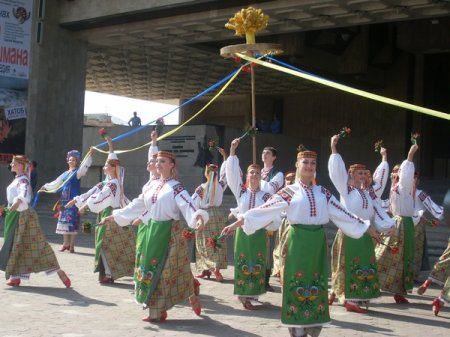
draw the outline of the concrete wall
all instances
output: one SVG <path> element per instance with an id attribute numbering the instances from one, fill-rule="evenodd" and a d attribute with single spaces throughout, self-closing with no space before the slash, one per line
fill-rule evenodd
<path id="1" fill-rule="evenodd" d="M 71 149 L 81 149 L 82 142 L 86 57 L 86 44 L 73 38 L 68 32 L 58 26 L 58 7 L 61 2 L 54 0 L 46 0 L 44 16 L 41 20 L 35 19 L 35 28 L 32 35 L 32 51 L 31 68 L 28 92 L 28 108 L 26 146 L 25 152 L 32 159 L 37 161 L 42 181 L 52 180 L 66 168 L 65 160 L 67 151 Z M 39 21 L 42 25 L 43 33 L 41 37 L 41 43 L 37 43 L 36 25 Z"/>

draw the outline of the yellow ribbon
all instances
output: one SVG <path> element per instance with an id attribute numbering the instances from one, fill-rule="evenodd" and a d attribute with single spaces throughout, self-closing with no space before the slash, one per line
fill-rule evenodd
<path id="1" fill-rule="evenodd" d="M 242 70 L 242 66 L 225 84 L 217 94 L 202 108 L 199 111 L 184 122 L 175 128 L 160 136 L 156 139 L 159 141 L 175 133 L 187 124 L 194 119 L 200 114 L 213 102 L 221 95 L 234 80 Z M 148 146 L 151 144 L 151 140 L 150 142 L 134 148 L 126 150 L 121 150 L 113 151 L 116 153 L 123 153 L 135 151 Z M 90 148 L 99 152 L 107 154 L 109 151 L 102 150 L 94 146 Z"/>
<path id="2" fill-rule="evenodd" d="M 236 53 L 237 56 L 247 61 L 256 63 L 263 66 L 295 76 L 299 77 L 337 89 L 344 91 L 370 99 L 402 108 L 426 114 L 443 119 L 450 120 L 450 114 L 434 110 L 397 100 L 378 95 L 365 91 L 357 89 L 328 80 L 316 77 L 317 76 L 310 75 L 267 62 L 259 60 L 244 54 Z"/>

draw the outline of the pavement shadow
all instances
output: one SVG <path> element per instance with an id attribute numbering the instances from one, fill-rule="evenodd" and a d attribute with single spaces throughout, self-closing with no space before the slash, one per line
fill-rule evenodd
<path id="1" fill-rule="evenodd" d="M 247 310 L 242 307 L 238 302 L 237 297 L 235 300 L 239 307 L 237 308 L 229 304 L 229 301 L 224 301 L 216 297 L 207 295 L 201 294 L 202 312 L 206 315 L 210 314 L 213 315 L 227 315 L 234 316 L 238 313 L 239 316 L 244 317 L 258 317 L 266 319 L 273 319 L 280 320 L 280 307 L 272 304 L 268 302 L 261 302 L 261 305 L 257 305 L 258 309 L 256 310 Z"/>
<path id="2" fill-rule="evenodd" d="M 400 322 L 404 322 L 416 324 L 421 326 L 440 327 L 450 328 L 450 323 L 444 321 L 436 320 L 433 314 L 433 319 L 430 319 L 425 316 L 420 317 L 416 316 L 409 316 L 401 314 L 397 314 L 391 310 L 388 305 L 383 311 L 379 311 L 373 310 L 369 311 L 368 315 L 371 316 L 387 320 Z M 430 315 L 432 314 L 431 311 L 430 306 L 425 306 L 430 309 Z M 421 305 L 414 305 L 414 307 L 419 307 L 420 309 Z"/>
<path id="3" fill-rule="evenodd" d="M 159 323 L 152 323 L 147 327 L 144 328 L 145 330 L 157 332 L 164 328 L 165 331 L 184 332 L 188 332 L 193 335 L 206 335 L 219 337 L 222 336 L 259 337 L 261 335 L 252 333 L 247 331 L 243 331 L 242 328 L 234 328 L 232 325 L 234 321 L 230 321 L 230 324 L 226 324 L 203 315 L 198 319 L 175 319 L 171 320 L 169 315 L 167 322 Z"/>
<path id="4" fill-rule="evenodd" d="M 111 306 L 117 306 L 117 303 L 103 301 L 85 296 L 81 294 L 73 288 L 66 289 L 66 288 L 43 287 L 25 286 L 20 286 L 20 289 L 16 288 L 9 288 L 8 291 L 20 291 L 21 293 L 38 294 L 50 297 L 62 298 L 66 299 L 69 303 L 64 306 L 68 306 L 87 307 L 92 305 Z M 61 306 L 61 303 L 56 305 Z"/>
<path id="5" fill-rule="evenodd" d="M 355 331 L 362 331 L 366 334 L 367 333 L 377 333 L 389 336 L 389 335 L 393 336 L 397 336 L 392 329 L 387 329 L 380 326 L 374 326 L 369 324 L 359 323 L 354 320 L 350 322 L 337 320 L 339 319 L 332 318 L 332 326 L 326 326 L 325 329 L 334 329 L 338 328 L 341 329 L 345 329 Z M 343 333 L 340 329 L 338 333 Z M 345 332 L 343 335 L 345 336 Z"/>

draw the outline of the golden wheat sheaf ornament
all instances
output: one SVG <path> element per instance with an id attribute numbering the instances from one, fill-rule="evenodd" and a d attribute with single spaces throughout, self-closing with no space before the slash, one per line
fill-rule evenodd
<path id="1" fill-rule="evenodd" d="M 252 7 L 245 8 L 247 9 L 242 9 L 236 13 L 235 13 L 234 17 L 229 19 L 228 23 L 224 24 L 226 28 L 235 31 L 235 35 L 241 36 L 245 35 L 247 44 L 255 44 L 255 33 L 264 30 L 268 24 L 269 16 L 264 14 L 261 9 L 256 9 Z"/>

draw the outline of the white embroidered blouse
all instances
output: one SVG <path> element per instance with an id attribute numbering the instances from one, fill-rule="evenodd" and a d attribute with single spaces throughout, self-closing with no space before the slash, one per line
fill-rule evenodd
<path id="1" fill-rule="evenodd" d="M 227 186 L 226 172 L 225 174 L 226 161 L 224 161 L 221 166 L 216 186 L 211 185 L 214 183 L 207 184 L 205 183 L 197 187 L 192 197 L 195 207 L 199 208 L 206 209 L 210 207 L 218 207 L 222 205 L 223 195 L 228 185 Z M 214 200 L 212 200 L 208 197 L 212 194 L 214 194 Z M 214 189 L 214 192 L 211 191 Z"/>
<path id="2" fill-rule="evenodd" d="M 173 179 L 161 180 L 150 181 L 142 188 L 142 193 L 124 208 L 113 211 L 114 220 L 121 226 L 129 225 L 132 221 L 138 218 L 145 223 L 153 219 L 157 221 L 180 220 L 180 211 L 190 228 L 195 228 L 196 224 L 196 219 L 199 214 L 202 217 L 205 224 L 209 221 L 209 217 L 206 211 L 196 208 L 190 196 L 179 181 Z"/>
<path id="3" fill-rule="evenodd" d="M 363 220 L 349 211 L 325 188 L 317 185 L 307 186 L 300 182 L 297 182 L 292 185 L 285 187 L 276 194 L 271 197 L 264 205 L 247 211 L 244 215 L 244 225 L 242 227 L 247 234 L 252 234 L 257 230 L 266 226 L 271 223 L 278 228 L 281 222 L 279 220 L 281 212 L 285 211 L 289 223 L 293 225 L 297 224 L 308 225 L 323 225 L 327 223 L 331 220 L 348 236 L 354 238 L 360 238 L 366 231 L 370 224 L 370 220 Z"/>
<path id="4" fill-rule="evenodd" d="M 387 232 L 395 224 L 395 220 L 391 218 L 381 206 L 379 198 L 383 192 L 386 182 L 375 181 L 375 185 L 365 189 L 361 189 L 348 185 L 348 174 L 342 157 L 338 154 L 331 154 L 328 164 L 329 175 L 331 180 L 338 191 L 340 195 L 340 201 L 348 210 L 354 213 L 361 218 L 367 220 L 372 220 L 375 227 L 378 231 Z M 388 171 L 388 167 L 382 162 L 377 169 L 379 172 L 379 168 L 384 166 Z M 378 174 L 377 179 L 384 175 Z M 378 194 L 374 192 L 378 190 Z"/>
<path id="5" fill-rule="evenodd" d="M 228 185 L 235 197 L 237 202 L 237 208 L 231 210 L 237 218 L 248 210 L 261 205 L 269 199 L 271 195 L 268 193 L 261 190 L 257 191 L 253 191 L 246 187 L 243 183 L 242 176 L 242 172 L 239 165 L 239 160 L 237 156 L 233 155 L 229 156 L 226 162 L 226 173 Z"/>
<path id="6" fill-rule="evenodd" d="M 116 208 L 120 207 L 121 191 L 119 182 L 117 178 L 106 181 L 100 182 L 85 193 L 75 197 L 77 207 L 80 208 L 86 204 L 93 213 L 99 213 L 103 210 L 108 207 Z"/>
<path id="7" fill-rule="evenodd" d="M 21 200 L 21 201 L 17 209 L 18 213 L 27 210 L 31 201 L 32 191 L 29 179 L 26 175 L 17 176 L 17 174 L 15 178 L 7 188 L 7 198 L 8 206 L 12 206 L 17 200 Z"/>

